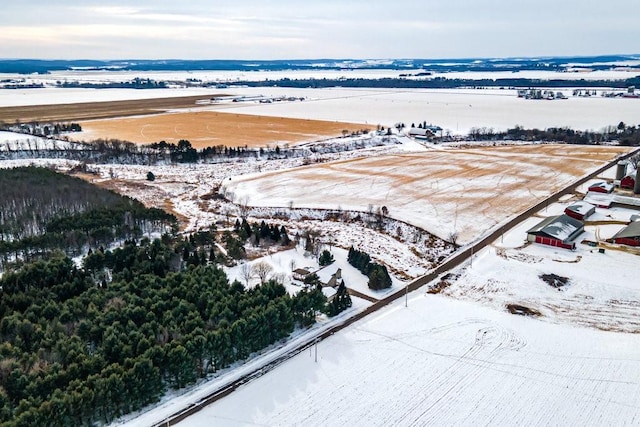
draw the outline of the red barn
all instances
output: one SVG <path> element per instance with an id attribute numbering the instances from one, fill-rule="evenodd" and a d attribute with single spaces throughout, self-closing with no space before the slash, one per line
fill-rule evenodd
<path id="1" fill-rule="evenodd" d="M 633 221 L 623 229 L 614 235 L 611 239 L 612 242 L 618 244 L 622 244 L 630 246 L 640 246 L 640 221 Z"/>
<path id="2" fill-rule="evenodd" d="M 588 189 L 588 191 L 593 192 L 606 193 L 610 193 L 613 191 L 614 187 L 612 184 L 604 182 L 597 182 L 599 183 L 592 184 Z"/>
<path id="3" fill-rule="evenodd" d="M 620 186 L 621 188 L 625 188 L 633 190 L 635 185 L 635 172 L 634 174 L 630 174 L 622 178 L 620 182 Z"/>
<path id="4" fill-rule="evenodd" d="M 584 231 L 584 224 L 580 221 L 566 215 L 560 215 L 558 216 L 548 217 L 531 229 L 527 231 L 527 241 L 568 249 L 575 249 L 575 244 L 574 240 Z"/>
<path id="5" fill-rule="evenodd" d="M 595 212 L 595 206 L 590 203 L 583 201 L 577 201 L 565 209 L 564 213 L 569 216 L 578 220 L 583 221 Z"/>

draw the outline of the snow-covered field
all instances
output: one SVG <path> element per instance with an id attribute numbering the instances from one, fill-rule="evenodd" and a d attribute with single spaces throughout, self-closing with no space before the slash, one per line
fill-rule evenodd
<path id="1" fill-rule="evenodd" d="M 439 150 L 403 155 L 374 157 L 309 166 L 290 170 L 232 177 L 224 180 L 221 193 L 236 201 L 245 200 L 250 206 L 288 206 L 292 204 L 297 207 L 334 209 L 339 206 L 345 209 L 366 211 L 368 206 L 388 208 L 388 216 L 410 223 L 446 240 L 456 232 L 460 243 L 468 243 L 486 232 L 603 164 L 607 160 L 628 150 L 620 147 L 606 147 L 592 148 L 548 145 L 538 146 L 482 148 L 473 150 Z"/>
<path id="2" fill-rule="evenodd" d="M 307 97 L 307 101 L 300 103 L 249 104 L 233 105 L 234 111 L 239 113 L 340 121 L 389 126 L 401 121 L 406 124 L 426 122 L 441 126 L 445 133 L 466 134 L 473 128 L 492 128 L 496 130 L 505 130 L 518 125 L 529 128 L 569 127 L 580 130 L 586 129 L 599 130 L 607 126 L 616 126 L 619 122 L 636 123 L 640 114 L 640 99 L 605 98 L 600 96 L 585 98 L 571 96 L 571 90 L 565 92 L 569 99 L 552 101 L 538 100 L 527 100 L 516 97 L 516 90 L 482 89 L 422 90 L 372 89 L 350 90 L 337 88 L 331 89 L 233 88 L 224 91 L 246 95 L 261 94 L 268 96 L 286 95 Z"/>
<path id="3" fill-rule="evenodd" d="M 621 121 L 634 125 L 640 115 L 640 99 L 606 98 L 599 96 L 585 98 L 571 96 L 571 90 L 563 90 L 570 99 L 550 101 L 518 99 L 515 89 L 418 89 L 414 90 L 394 89 L 346 89 L 342 88 L 306 89 L 268 87 L 232 87 L 224 89 L 151 89 L 138 91 L 122 89 L 56 89 L 0 90 L 0 106 L 34 105 L 199 95 L 208 96 L 219 94 L 239 96 L 292 97 L 305 98 L 304 102 L 276 102 L 268 104 L 255 102 L 223 103 L 198 107 L 198 109 L 232 110 L 237 113 L 306 119 L 311 119 L 390 126 L 401 121 L 406 124 L 426 122 L 441 126 L 445 133 L 466 134 L 473 128 L 492 128 L 497 131 L 520 125 L 526 128 L 570 127 L 577 130 L 589 129 L 600 130 L 607 126 L 616 126 Z"/>
<path id="4" fill-rule="evenodd" d="M 349 425 L 357 426 L 422 425 L 636 425 L 640 419 L 640 335 L 610 333 L 567 325 L 558 325 L 512 315 L 483 307 L 475 303 L 456 301 L 446 297 L 425 295 L 420 291 L 410 295 L 408 309 L 401 301 L 318 344 L 318 361 L 305 351 L 274 370 L 178 424 L 193 427 L 216 425 L 232 426 Z"/>
<path id="5" fill-rule="evenodd" d="M 636 425 L 640 423 L 640 262 L 638 256 L 608 249 L 603 253 L 579 243 L 576 252 L 524 243 L 526 230 L 546 216 L 561 213 L 564 203 L 548 206 L 455 270 L 443 295 L 425 295 L 425 288 L 411 294 L 408 309 L 402 300 L 318 344 L 318 362 L 306 351 L 186 420 L 182 425 L 508 425 Z M 410 200 L 394 206 L 392 197 L 394 168 L 388 164 L 372 173 L 371 165 L 382 160 L 380 153 L 397 153 L 403 181 L 412 165 L 414 175 L 440 169 L 423 163 L 428 156 L 450 150 L 418 154 L 399 153 L 404 147 L 384 148 L 325 156 L 344 165 L 361 164 L 351 172 L 370 174 L 358 182 L 315 188 L 300 182 L 296 171 L 276 175 L 290 177 L 274 184 L 281 190 L 270 193 L 255 184 L 255 174 L 300 166 L 303 159 L 169 166 L 91 165 L 98 172 L 94 180 L 154 206 L 170 207 L 184 219 L 186 232 L 223 222 L 238 215 L 237 205 L 209 198 L 221 182 L 231 182 L 237 201 L 248 195 L 250 204 L 260 205 L 248 215 L 281 221 L 270 206 L 293 207 L 287 228 L 292 233 L 319 226 L 336 256 L 347 286 L 378 299 L 385 294 L 368 291 L 365 278 L 345 263 L 345 249 L 353 244 L 406 275 L 405 280 L 430 270 L 433 258 L 450 253 L 440 246 L 429 252 L 429 241 L 405 223 L 379 234 L 362 223 L 320 221 L 315 210 L 305 209 L 304 197 L 321 196 L 307 205 L 341 211 L 388 206 L 390 216 L 414 222 L 446 238 L 453 231 L 461 231 L 459 244 L 513 216 L 496 192 L 513 202 L 525 198 L 530 205 L 602 163 L 602 158 L 585 159 L 575 153 L 562 156 L 528 152 L 529 161 L 517 160 L 507 149 L 491 154 L 498 177 L 456 180 L 455 165 L 445 162 L 448 178 L 412 180 Z M 640 116 L 640 101 L 631 99 L 579 98 L 551 102 L 518 99 L 510 89 L 433 91 L 251 88 L 231 88 L 220 90 L 181 89 L 133 91 L 120 90 L 46 89 L 0 91 L 0 106 L 60 103 L 219 93 L 306 97 L 305 102 L 281 104 L 222 104 L 206 108 L 232 108 L 233 112 L 390 125 L 427 121 L 454 133 L 466 132 L 470 127 L 505 128 L 518 124 L 527 127 L 570 126 L 577 129 L 597 129 L 623 121 L 633 125 Z M 278 356 L 303 337 L 299 336 L 180 396 L 168 395 L 158 407 L 136 419 L 127 418 L 131 425 L 151 425 L 210 392 L 218 386 Z M 294 292 L 290 274 L 292 259 L 298 267 L 317 267 L 316 260 L 294 250 L 264 257 Z M 581 239 L 609 238 L 621 225 L 589 225 Z M 439 192 L 448 197 L 453 193 L 472 195 L 475 199 L 467 205 L 444 200 L 430 204 L 426 195 Z M 75 162 L 24 159 L 0 162 L 0 167 L 49 163 L 68 170 Z M 541 311 L 539 319 L 510 315 L 504 307 L 513 302 Z M 617 208 L 597 211 L 594 220 L 626 220 L 632 211 Z M 468 157 L 458 162 L 479 170 L 487 166 L 489 156 L 470 155 L 474 150 L 459 150 Z M 550 273 L 571 279 L 560 291 L 543 282 L 538 276 Z M 325 180 L 336 166 L 325 164 L 304 169 Z M 371 304 L 355 297 L 351 314 Z M 573 169 L 569 172 L 547 166 L 552 161 Z M 227 272 L 243 281 L 238 267 Z M 145 181 L 149 170 L 157 176 L 154 182 Z M 0 134 L 1 146 L 14 136 Z M 326 318 L 311 333 L 327 328 Z M 404 286 L 396 274 L 394 290 Z M 339 197 L 357 195 L 357 202 Z M 543 189 L 530 183 L 546 181 Z M 351 162 L 358 155 L 371 157 Z M 301 192 L 293 199 L 291 191 Z"/>
<path id="6" fill-rule="evenodd" d="M 617 251 L 600 252 L 581 243 L 575 252 L 535 244 L 524 246 L 526 231 L 544 216 L 559 213 L 572 200 L 568 197 L 527 220 L 475 256 L 474 261 L 458 268 L 445 295 L 430 295 L 421 290 L 411 293 L 407 309 L 401 300 L 319 344 L 317 363 L 309 353 L 303 353 L 180 423 L 186 426 L 222 425 L 229 426 L 268 425 L 636 425 L 640 417 L 640 322 L 640 264 L 637 256 Z M 540 318 L 511 315 L 504 309 L 507 303 L 520 304 L 541 311 Z M 537 277 L 542 274 L 552 273 L 570 278 L 567 288 L 555 289 Z M 596 215 L 624 218 L 634 211 L 618 208 L 611 212 L 599 209 Z M 595 239 L 593 226 L 580 239 Z"/>

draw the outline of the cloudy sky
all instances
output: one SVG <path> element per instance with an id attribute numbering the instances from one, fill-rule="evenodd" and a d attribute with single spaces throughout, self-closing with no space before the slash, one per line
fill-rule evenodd
<path id="1" fill-rule="evenodd" d="M 0 58 L 93 59 L 147 59 L 170 58 L 199 59 L 301 59 L 324 58 L 440 58 L 620 54 L 640 53 L 640 27 L 636 11 L 637 0 L 327 0 L 320 1 L 296 0 L 151 0 L 147 1 L 93 0 L 22 0 L 4 3 L 0 17 Z"/>

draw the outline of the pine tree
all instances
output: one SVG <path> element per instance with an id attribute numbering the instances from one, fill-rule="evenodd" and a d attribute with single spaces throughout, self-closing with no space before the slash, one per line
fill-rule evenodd
<path id="1" fill-rule="evenodd" d="M 332 264 L 335 261 L 333 256 L 328 250 L 324 250 L 321 254 L 319 258 L 318 262 L 320 266 L 324 266 Z"/>

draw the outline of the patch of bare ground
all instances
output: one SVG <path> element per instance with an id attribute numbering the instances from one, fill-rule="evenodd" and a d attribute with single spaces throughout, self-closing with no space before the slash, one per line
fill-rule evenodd
<path id="1" fill-rule="evenodd" d="M 569 278 L 550 273 L 551 274 L 543 274 L 539 275 L 540 279 L 547 284 L 559 290 L 569 284 Z"/>
<path id="2" fill-rule="evenodd" d="M 520 315 L 525 316 L 533 316 L 538 317 L 542 315 L 538 310 L 525 306 L 517 304 L 507 304 L 506 307 L 508 311 L 512 314 Z"/>
<path id="3" fill-rule="evenodd" d="M 52 121 L 77 121 L 102 118 L 110 118 L 159 113 L 174 109 L 191 108 L 198 106 L 198 101 L 209 100 L 214 97 L 225 96 L 218 94 L 208 95 L 146 99 L 115 101 L 93 102 L 66 104 L 56 104 L 8 107 L 0 107 L 0 122 L 13 123 L 17 121 L 26 122 L 37 121 L 41 122 Z"/>
<path id="4" fill-rule="evenodd" d="M 459 277 L 453 273 L 448 273 L 441 277 L 441 278 L 437 283 L 429 285 L 427 292 L 429 294 L 438 294 L 442 292 L 446 289 L 452 284 L 452 280 L 454 281 Z"/>

